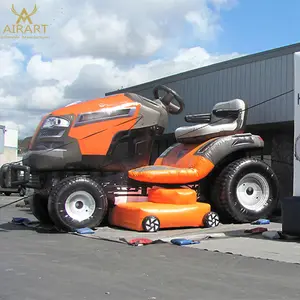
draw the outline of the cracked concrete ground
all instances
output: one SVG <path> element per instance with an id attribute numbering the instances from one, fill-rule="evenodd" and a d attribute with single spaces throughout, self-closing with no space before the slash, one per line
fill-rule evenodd
<path id="1" fill-rule="evenodd" d="M 165 244 L 151 245 L 143 247 L 132 247 L 122 244 L 94 239 L 83 238 L 68 234 L 38 233 L 23 226 L 12 226 L 8 223 L 12 217 L 23 217 L 34 218 L 28 211 L 12 206 L 0 210 L 0 300 L 16 300 L 23 299 L 40 300 L 57 299 L 62 300 L 97 299 L 118 299 L 122 300 L 145 299 L 213 299 L 232 300 L 253 299 L 260 297 L 267 299 L 300 299 L 299 275 L 300 267 L 296 264 L 248 257 L 202 250 L 198 247 L 226 249 L 231 241 L 232 248 L 245 249 L 255 248 L 255 251 L 276 252 L 278 247 L 284 247 L 286 260 L 292 257 L 293 251 L 297 253 L 298 244 L 294 242 L 282 242 L 242 237 L 238 237 L 242 229 L 233 230 L 228 227 L 229 237 L 204 241 L 191 247 L 181 247 Z M 172 231 L 172 236 L 199 237 L 206 233 L 198 230 Z M 110 236 L 130 237 L 136 234 L 132 232 L 111 230 L 106 227 L 101 234 L 106 230 Z M 16 199 L 15 197 L 0 197 L 0 205 Z M 267 245 L 269 241 L 273 246 Z"/>

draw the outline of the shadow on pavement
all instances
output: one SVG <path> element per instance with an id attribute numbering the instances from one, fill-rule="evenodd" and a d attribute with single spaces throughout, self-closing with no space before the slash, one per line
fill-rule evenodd
<path id="1" fill-rule="evenodd" d="M 246 233 L 245 230 L 235 230 L 224 232 L 224 235 L 229 238 L 247 238 L 252 239 L 267 240 L 271 240 L 277 242 L 283 242 L 300 243 L 300 237 L 292 236 L 287 235 L 282 233 L 281 230 L 272 229 L 268 229 L 265 233 Z M 256 227 L 252 225 L 253 226 L 249 229 L 253 229 L 259 227 L 259 226 Z"/>
<path id="2" fill-rule="evenodd" d="M 51 225 L 47 225 L 41 224 L 38 222 L 31 222 L 28 224 L 16 224 L 12 222 L 8 222 L 0 224 L 0 233 L 2 232 L 17 231 L 15 230 L 22 231 L 34 231 L 38 233 L 51 233 L 58 234 L 65 233 L 67 232 L 62 232 L 56 229 L 55 226 Z"/>

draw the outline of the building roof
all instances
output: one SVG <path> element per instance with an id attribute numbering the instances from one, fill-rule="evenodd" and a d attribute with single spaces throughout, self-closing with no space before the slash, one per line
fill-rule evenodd
<path id="1" fill-rule="evenodd" d="M 19 154 L 23 154 L 24 152 L 28 151 L 30 142 L 32 138 L 33 137 L 27 137 L 22 140 L 19 140 L 18 143 L 18 150 Z"/>
<path id="2" fill-rule="evenodd" d="M 142 90 L 151 87 L 155 86 L 157 84 L 164 84 L 173 82 L 189 78 L 198 76 L 217 71 L 234 67 L 241 65 L 248 64 L 257 61 L 264 60 L 280 56 L 291 54 L 300 51 L 300 43 L 295 43 L 297 44 L 293 44 L 269 50 L 249 55 L 242 56 L 234 59 L 229 60 L 199 68 L 187 71 L 177 74 L 161 78 L 148 82 L 118 90 L 109 92 L 105 94 L 107 96 L 118 93 L 122 93 L 131 90 Z"/>

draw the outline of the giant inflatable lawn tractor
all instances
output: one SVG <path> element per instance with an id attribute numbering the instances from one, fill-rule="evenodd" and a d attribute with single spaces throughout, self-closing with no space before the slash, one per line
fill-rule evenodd
<path id="1" fill-rule="evenodd" d="M 184 101 L 176 92 L 165 86 L 159 85 L 154 88 L 152 100 L 133 93 L 119 94 L 100 99 L 73 104 L 56 110 L 42 119 L 33 137 L 28 152 L 23 156 L 22 166 L 16 163 L 2 166 L 0 186 L 11 187 L 22 184 L 36 191 L 30 201 L 33 214 L 43 223 L 53 223 L 58 227 L 67 231 L 85 227 L 96 228 L 106 220 L 112 225 L 139 231 L 156 231 L 162 228 L 195 227 L 213 227 L 219 225 L 219 218 L 225 222 L 249 222 L 261 217 L 268 217 L 277 206 L 278 196 L 278 180 L 271 168 L 261 159 L 253 158 L 253 154 L 260 153 L 264 146 L 264 140 L 259 136 L 243 132 L 246 124 L 247 108 L 243 100 L 237 99 L 216 104 L 211 113 L 190 115 L 185 116 L 185 122 L 194 124 L 177 128 L 174 133 L 177 143 L 168 148 L 158 157 L 153 165 L 149 165 L 152 146 L 156 136 L 163 134 L 168 122 L 168 114 L 180 114 L 184 109 Z M 120 197 L 125 201 L 117 201 Z"/>

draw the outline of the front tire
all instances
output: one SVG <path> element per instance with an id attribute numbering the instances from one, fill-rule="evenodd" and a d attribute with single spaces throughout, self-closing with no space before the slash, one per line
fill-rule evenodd
<path id="1" fill-rule="evenodd" d="M 11 192 L 4 192 L 5 196 L 10 196 L 11 194 Z"/>
<path id="2" fill-rule="evenodd" d="M 277 177 L 271 167 L 261 160 L 249 158 L 242 158 L 230 163 L 220 174 L 216 179 L 213 189 L 212 197 L 212 201 L 220 212 L 219 214 L 226 220 L 243 223 L 251 222 L 263 217 L 268 218 L 276 208 L 279 198 L 279 185 Z"/>
<path id="3" fill-rule="evenodd" d="M 107 213 L 108 205 L 107 197 L 101 186 L 93 180 L 87 177 L 79 177 L 76 176 L 67 178 L 58 183 L 50 192 L 48 204 L 48 210 L 51 218 L 57 227 L 66 231 L 74 231 L 74 229 L 83 228 L 85 227 L 94 228 L 100 225 Z"/>

